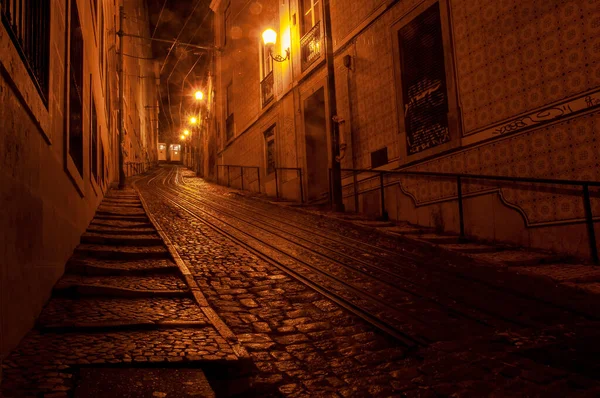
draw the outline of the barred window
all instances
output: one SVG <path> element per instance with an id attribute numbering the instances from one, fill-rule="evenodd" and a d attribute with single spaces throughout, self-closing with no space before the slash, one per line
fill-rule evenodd
<path id="1" fill-rule="evenodd" d="M 49 79 L 50 0 L 0 0 L 0 10 L 2 22 L 18 52 L 44 103 L 48 105 Z"/>
<path id="2" fill-rule="evenodd" d="M 274 173 L 276 168 L 275 139 L 275 125 L 267 130 L 264 134 L 265 138 L 265 155 L 266 167 L 267 175 Z"/>
<path id="3" fill-rule="evenodd" d="M 80 175 L 83 176 L 83 70 L 83 53 L 84 49 L 82 32 L 76 0 L 71 0 L 70 44 L 70 51 L 69 58 L 70 62 L 69 81 L 69 129 L 68 133 L 69 153 Z"/>

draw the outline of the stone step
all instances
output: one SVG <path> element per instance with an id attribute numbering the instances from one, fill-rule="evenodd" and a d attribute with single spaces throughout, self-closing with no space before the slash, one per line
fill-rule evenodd
<path id="1" fill-rule="evenodd" d="M 131 216 L 142 217 L 147 216 L 143 208 L 128 208 L 118 207 L 106 208 L 101 206 L 96 212 L 96 216 L 100 215 L 105 216 Z"/>
<path id="2" fill-rule="evenodd" d="M 148 229 L 154 229 L 154 226 L 147 220 L 142 221 L 128 220 L 109 219 L 99 220 L 93 219 L 89 227 L 94 227 L 117 228 L 126 230 L 129 229 L 133 230 L 141 228 Z"/>
<path id="3" fill-rule="evenodd" d="M 106 235 L 129 236 L 135 236 L 152 237 L 157 236 L 156 231 L 152 228 L 126 228 L 116 229 L 108 227 L 96 226 L 90 226 L 86 232 L 92 234 Z"/>
<path id="4" fill-rule="evenodd" d="M 99 221 L 107 221 L 105 220 L 113 221 L 111 220 L 119 221 L 123 221 L 138 222 L 142 223 L 146 222 L 146 224 L 149 220 L 146 215 L 136 215 L 116 214 L 113 213 L 109 214 L 96 214 L 92 222 Z"/>
<path id="5" fill-rule="evenodd" d="M 96 276 L 127 276 L 131 275 L 142 276 L 160 274 L 170 274 L 178 272 L 178 266 L 170 259 L 132 260 L 127 261 L 119 260 L 96 259 L 87 257 L 83 257 L 73 256 L 67 264 L 67 268 L 68 272 L 81 275 Z"/>
<path id="6" fill-rule="evenodd" d="M 166 298 L 185 297 L 192 297 L 190 291 L 182 289 L 178 290 L 163 289 L 149 290 L 148 289 L 142 290 L 117 287 L 87 284 L 63 286 L 53 288 L 53 297 L 57 297 L 70 298 L 74 299 L 84 297 L 100 297 L 129 298 L 133 299 L 138 298 L 149 298 L 162 297 Z"/>
<path id="7" fill-rule="evenodd" d="M 187 291 L 188 287 L 182 277 L 177 274 L 170 274 L 139 276 L 89 276 L 73 274 L 65 274 L 57 283 L 54 287 L 55 292 L 76 287 L 88 286 L 124 289 L 128 291 L 137 291 L 141 292 L 146 291 L 152 292 L 161 291 L 169 291 L 174 292 Z"/>
<path id="8" fill-rule="evenodd" d="M 179 322 L 204 324 L 209 326 L 209 320 L 193 298 L 97 298 L 81 297 L 76 299 L 62 298 L 52 298 L 44 308 L 38 320 L 37 325 L 40 329 L 57 328 L 104 328 L 108 325 L 115 326 L 122 324 L 145 324 L 156 325 Z"/>
<path id="9" fill-rule="evenodd" d="M 493 253 L 498 252 L 503 250 L 503 248 L 499 246 L 495 246 L 473 243 L 462 243 L 457 244 L 446 244 L 440 245 L 440 247 L 448 250 L 455 251 L 462 253 L 478 254 L 481 253 Z"/>
<path id="10" fill-rule="evenodd" d="M 141 235 L 121 235 L 85 232 L 79 241 L 83 244 L 112 245 L 113 246 L 154 246 L 163 245 L 163 241 L 157 234 L 140 236 Z"/>
<path id="11" fill-rule="evenodd" d="M 396 225 L 389 221 L 356 221 L 355 223 L 362 226 L 372 227 L 377 228 L 392 227 Z"/>
<path id="12" fill-rule="evenodd" d="M 80 244 L 75 250 L 75 255 L 80 256 L 87 256 L 98 259 L 128 260 L 149 259 L 161 259 L 170 258 L 170 254 L 165 246 L 148 246 L 144 247 L 130 246 L 116 246 L 85 244 Z"/>
<path id="13" fill-rule="evenodd" d="M 420 234 L 418 235 L 407 235 L 407 237 L 426 241 L 432 243 L 441 245 L 448 244 L 454 244 L 465 243 L 459 236 L 451 235 L 427 234 Z"/>
<path id="14" fill-rule="evenodd" d="M 549 253 L 545 253 L 525 250 L 505 250 L 494 253 L 488 253 L 470 254 L 471 257 L 488 262 L 494 263 L 502 266 L 513 267 L 522 267 L 546 264 L 557 263 L 565 261 L 565 256 L 561 256 Z"/>

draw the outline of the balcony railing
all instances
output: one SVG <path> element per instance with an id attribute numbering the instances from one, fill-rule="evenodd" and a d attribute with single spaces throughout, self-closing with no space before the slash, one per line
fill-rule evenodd
<path id="1" fill-rule="evenodd" d="M 321 23 L 317 22 L 313 28 L 302 37 L 301 42 L 301 68 L 303 73 L 307 69 L 316 61 L 321 57 L 322 42 L 321 31 Z"/>
<path id="2" fill-rule="evenodd" d="M 12 40 L 45 104 L 47 104 L 49 85 L 49 48 L 50 26 L 50 0 L 0 0 L 0 10 L 2 22 Z"/>
<path id="3" fill-rule="evenodd" d="M 261 86 L 262 106 L 264 107 L 272 101 L 274 97 L 274 89 L 273 91 L 274 83 L 274 76 L 272 70 L 261 82 Z"/>

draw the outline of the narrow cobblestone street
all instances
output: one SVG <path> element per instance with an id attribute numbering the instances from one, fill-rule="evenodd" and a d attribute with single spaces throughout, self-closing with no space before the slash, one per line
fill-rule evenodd
<path id="1" fill-rule="evenodd" d="M 3 364 L 2 395 L 7 397 L 272 396 L 597 396 L 600 392 L 598 356 L 600 349 L 600 299 L 591 292 L 556 283 L 551 279 L 516 273 L 423 243 L 275 203 L 203 181 L 181 166 L 165 165 L 132 180 L 128 191 L 112 191 L 101 205 L 35 327 Z"/>
<path id="2" fill-rule="evenodd" d="M 565 396 L 585 392 L 591 396 L 600 392 L 593 352 L 597 352 L 598 297 L 543 279 L 503 272 L 455 254 L 399 238 L 392 238 L 363 228 L 244 197 L 229 189 L 204 182 L 180 167 L 163 167 L 135 184 L 164 233 L 168 236 L 208 300 L 250 354 L 258 372 L 252 383 L 255 387 L 289 396 L 375 396 L 402 395 L 410 396 L 487 395 Z"/>

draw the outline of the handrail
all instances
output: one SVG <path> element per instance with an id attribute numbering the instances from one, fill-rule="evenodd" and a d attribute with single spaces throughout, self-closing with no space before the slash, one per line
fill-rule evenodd
<path id="1" fill-rule="evenodd" d="M 362 169 L 341 169 L 342 173 L 346 171 L 350 172 L 365 173 L 363 172 L 375 173 L 379 173 L 405 175 L 418 175 L 436 177 L 449 177 L 456 178 L 458 177 L 470 179 L 482 179 L 506 181 L 529 182 L 556 185 L 577 185 L 600 186 L 600 181 L 578 180 L 554 179 L 535 178 L 489 175 L 483 175 L 460 173 L 425 172 L 402 170 L 384 170 Z"/>
<path id="2" fill-rule="evenodd" d="M 355 210 L 358 211 L 358 195 L 366 192 L 359 193 L 357 188 L 358 184 L 357 174 L 364 173 L 376 174 L 368 179 L 379 177 L 379 187 L 381 202 L 381 218 L 388 219 L 385 203 L 385 191 L 384 176 L 388 175 L 433 177 L 455 179 L 457 186 L 457 196 L 460 227 L 460 239 L 466 238 L 465 236 L 462 183 L 464 179 L 475 180 L 485 180 L 553 185 L 568 185 L 581 187 L 589 242 L 590 254 L 593 262 L 597 264 L 600 262 L 596 240 L 593 215 L 590 196 L 589 187 L 600 187 L 600 181 L 556 179 L 540 178 L 517 177 L 460 173 L 429 172 L 402 170 L 346 169 L 341 169 L 342 172 L 352 172 L 353 182 L 345 186 L 353 185 L 355 206 Z M 370 192 L 378 189 L 376 188 L 368 191 Z M 349 178 L 349 175 L 343 178 Z M 331 176 L 331 168 L 329 172 Z"/>
<path id="3" fill-rule="evenodd" d="M 260 172 L 260 167 L 256 166 L 229 165 L 216 165 L 217 169 L 217 182 L 219 182 L 219 178 L 218 167 L 225 167 L 227 171 L 227 187 L 231 187 L 230 170 L 232 168 L 239 168 L 240 170 L 241 185 L 241 189 L 244 190 L 244 170 L 247 169 L 256 170 L 257 178 L 256 180 L 250 181 L 250 183 L 255 182 L 253 181 L 258 181 L 258 192 L 261 193 Z"/>

